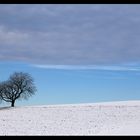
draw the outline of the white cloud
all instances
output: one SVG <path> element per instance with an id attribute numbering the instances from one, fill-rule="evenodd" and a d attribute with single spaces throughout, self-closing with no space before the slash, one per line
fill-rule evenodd
<path id="1" fill-rule="evenodd" d="M 31 65 L 34 67 L 46 69 L 53 69 L 68 70 L 99 70 L 114 71 L 140 71 L 140 68 L 136 67 L 120 66 L 105 66 L 89 65 Z"/>

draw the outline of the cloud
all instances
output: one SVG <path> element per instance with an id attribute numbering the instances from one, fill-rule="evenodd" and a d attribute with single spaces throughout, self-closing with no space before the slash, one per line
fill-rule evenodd
<path id="1" fill-rule="evenodd" d="M 4 26 L 0 26 L 0 43 L 3 44 L 13 45 L 21 43 L 19 44 L 21 44 L 25 42 L 28 38 L 28 34 L 26 33 L 14 30 L 13 31 L 11 30 L 7 30 Z"/>
<path id="2" fill-rule="evenodd" d="M 140 17 L 138 13 L 140 12 L 140 5 L 97 5 L 99 4 L 91 5 L 37 5 L 25 5 L 0 5 L 0 51 L 0 60 L 16 60 L 34 63 L 34 64 L 55 65 L 106 65 L 128 63 L 140 63 L 140 43 L 139 39 L 140 33 Z"/>
<path id="3" fill-rule="evenodd" d="M 86 65 L 82 66 L 82 65 L 77 66 L 79 65 L 32 65 L 32 67 L 34 67 L 44 69 L 56 69 L 60 70 L 58 69 L 63 70 L 97 70 L 112 71 L 140 71 L 140 68 L 138 67 L 119 66 L 105 66 L 89 65 L 84 66 Z"/>

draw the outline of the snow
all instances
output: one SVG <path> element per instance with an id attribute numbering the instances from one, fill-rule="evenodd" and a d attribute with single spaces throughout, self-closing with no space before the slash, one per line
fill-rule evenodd
<path id="1" fill-rule="evenodd" d="M 4 108 L 0 108 L 0 135 L 140 135 L 140 101 L 122 101 L 120 102 L 114 102 L 79 104 L 56 105 L 29 106 L 21 107 L 10 108 L 6 107 Z"/>

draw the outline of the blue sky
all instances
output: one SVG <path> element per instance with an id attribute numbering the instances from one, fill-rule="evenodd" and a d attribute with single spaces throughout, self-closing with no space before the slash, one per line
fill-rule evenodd
<path id="1" fill-rule="evenodd" d="M 18 105 L 47 104 L 81 103 L 121 100 L 140 100 L 140 85 L 139 87 L 140 79 L 140 38 L 139 40 L 140 32 L 140 5 L 115 4 L 115 5 L 88 4 L 76 5 L 69 4 L 57 5 L 46 4 L 41 5 L 37 4 L 29 5 L 4 5 L 0 5 L 0 81 L 6 80 L 14 71 L 24 71 L 29 73 L 34 77 L 38 91 L 35 96 L 27 101 L 22 101 L 18 102 Z"/>

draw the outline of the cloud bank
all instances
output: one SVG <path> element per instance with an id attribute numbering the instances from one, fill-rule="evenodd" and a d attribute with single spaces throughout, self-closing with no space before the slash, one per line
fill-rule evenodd
<path id="1" fill-rule="evenodd" d="M 7 60 L 20 61 L 29 62 L 34 64 L 51 65 L 109 65 L 113 64 L 134 63 L 140 63 L 140 38 L 139 40 L 140 32 L 140 5 L 100 5 L 96 4 L 92 5 L 51 5 L 28 5 L 0 5 L 0 61 Z"/>

